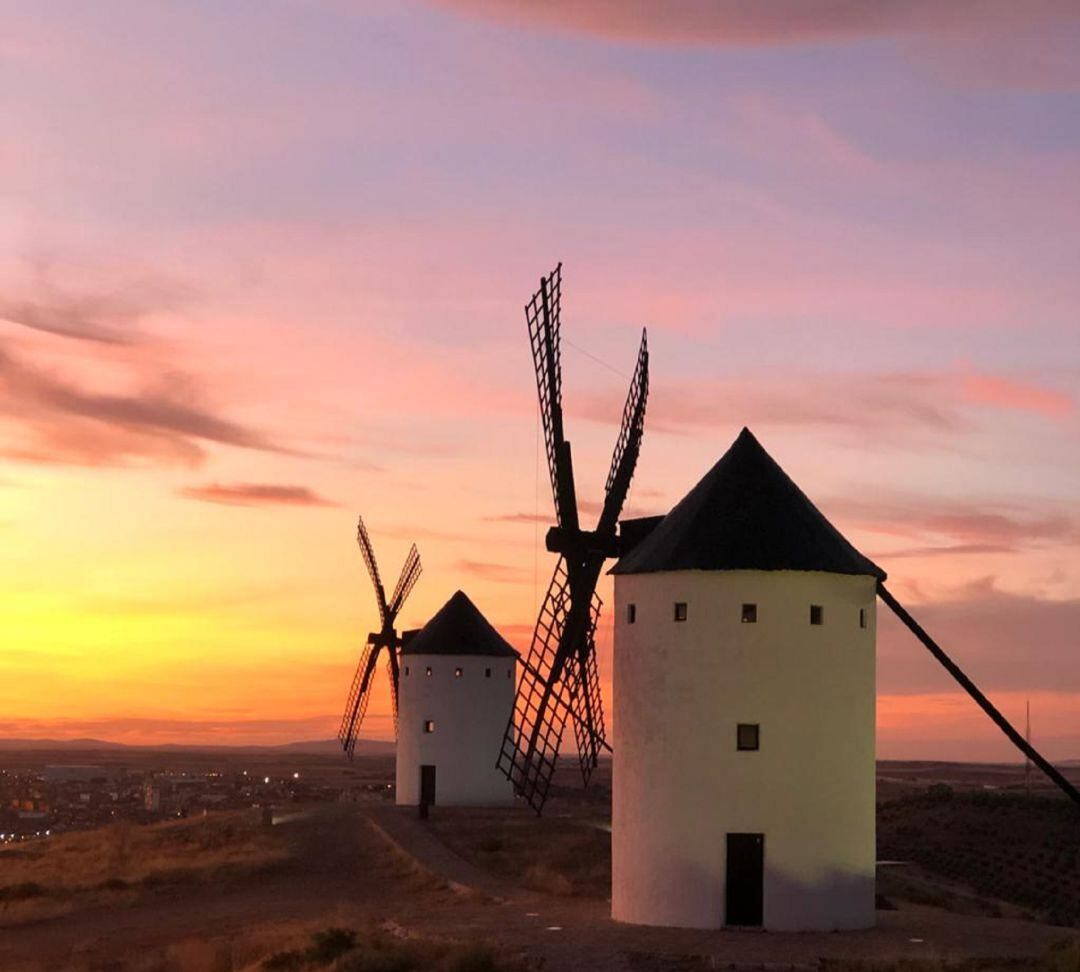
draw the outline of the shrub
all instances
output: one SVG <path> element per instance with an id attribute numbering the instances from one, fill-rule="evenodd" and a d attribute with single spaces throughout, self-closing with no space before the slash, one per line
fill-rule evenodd
<path id="1" fill-rule="evenodd" d="M 409 952 L 404 950 L 392 951 L 371 951 L 364 949 L 353 954 L 337 967 L 342 972 L 415 972 L 426 967 L 417 963 L 413 955 Z"/>
<path id="2" fill-rule="evenodd" d="M 0 901 L 5 900 L 11 901 L 20 900 L 24 900 L 29 898 L 42 896 L 46 894 L 46 889 L 41 885 L 35 882 L 23 882 L 4 887 L 0 887 Z"/>
<path id="3" fill-rule="evenodd" d="M 313 933 L 311 946 L 306 950 L 305 957 L 312 962 L 322 964 L 327 964 L 355 948 L 357 941 L 357 934 L 354 930 L 337 927 L 333 927 L 322 931 Z"/>
<path id="4" fill-rule="evenodd" d="M 927 797 L 934 802 L 942 802 L 951 800 L 954 795 L 954 791 L 952 787 L 944 783 L 937 782 L 930 785 L 927 790 Z"/>
<path id="5" fill-rule="evenodd" d="M 499 972 L 500 965 L 491 950 L 479 945 L 474 945 L 467 948 L 449 963 L 449 972 Z"/>
<path id="6" fill-rule="evenodd" d="M 273 954 L 262 962 L 262 969 L 266 972 L 294 972 L 303 968 L 306 963 L 304 954 L 296 950 L 289 950 Z"/>

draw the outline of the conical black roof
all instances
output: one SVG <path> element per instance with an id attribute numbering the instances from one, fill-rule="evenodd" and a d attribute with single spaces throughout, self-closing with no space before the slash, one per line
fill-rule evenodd
<path id="1" fill-rule="evenodd" d="M 789 570 L 871 575 L 883 580 L 886 572 L 856 550 L 836 529 L 774 461 L 746 427 L 730 448 L 703 478 L 638 545 L 627 552 L 611 571 L 614 575 L 682 570 Z"/>
<path id="2" fill-rule="evenodd" d="M 518 653 L 496 630 L 484 617 L 474 604 L 462 591 L 458 590 L 419 632 L 406 640 L 402 648 L 402 654 L 447 655 L 476 655 L 516 657 Z"/>

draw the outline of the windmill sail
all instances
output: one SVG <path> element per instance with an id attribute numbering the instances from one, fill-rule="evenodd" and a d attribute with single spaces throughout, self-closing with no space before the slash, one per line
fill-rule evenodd
<path id="1" fill-rule="evenodd" d="M 361 516 L 357 526 L 357 541 L 374 589 L 380 620 L 380 630 L 369 635 L 350 688 L 339 733 L 339 739 L 346 754 L 351 758 L 369 704 L 379 655 L 384 649 L 387 653 L 386 671 L 390 685 L 395 734 L 397 729 L 399 668 L 398 663 L 398 652 L 401 646 L 401 639 L 395 627 L 397 616 L 420 576 L 422 570 L 419 553 L 414 543 L 407 556 L 389 604 L 387 601 L 372 543 Z"/>
<path id="2" fill-rule="evenodd" d="M 557 524 L 547 535 L 546 548 L 561 555 L 540 611 L 513 712 L 505 734 L 498 764 L 538 814 L 546 801 L 567 720 L 573 723 L 583 780 L 587 784 L 602 749 L 607 748 L 595 644 L 595 631 L 601 607 L 595 588 L 605 560 L 618 551 L 617 525 L 640 450 L 648 388 L 648 347 L 644 333 L 606 485 L 602 513 L 594 532 L 580 529 L 571 452 L 563 427 L 560 324 L 561 302 L 561 264 L 540 282 L 540 288 L 525 308 L 532 353 Z"/>
<path id="3" fill-rule="evenodd" d="M 339 733 L 339 739 L 350 758 L 353 754 L 360 724 L 365 716 L 370 697 L 372 679 L 376 658 L 370 641 L 365 647 L 357 667 L 350 689 Z"/>

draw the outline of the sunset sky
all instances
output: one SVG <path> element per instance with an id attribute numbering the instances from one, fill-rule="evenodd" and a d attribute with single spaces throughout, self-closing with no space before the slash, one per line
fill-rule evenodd
<path id="1" fill-rule="evenodd" d="M 603 0 L 346 0 L 207 2 L 0 0 L 0 736 L 97 737 L 127 742 L 271 743 L 333 737 L 360 646 L 377 613 L 353 534 L 363 512 L 390 587 L 413 539 L 425 569 L 401 621 L 417 627 L 459 587 L 522 649 L 554 562 L 542 545 L 551 511 L 523 309 L 540 276 L 564 261 L 564 397 L 583 507 L 595 516 L 642 325 L 649 327 L 653 387 L 629 515 L 667 511 L 747 426 L 859 549 L 888 569 L 893 590 L 1013 720 L 1031 699 L 1034 741 L 1053 759 L 1080 755 L 1080 5 L 1066 0 L 867 3 Z M 912 638 L 879 615 L 879 755 L 939 758 L 1014 758 L 1013 749 Z M 390 737 L 389 696 L 381 679 L 364 735 Z M 610 614 L 601 631 L 601 677 L 610 689 Z"/>

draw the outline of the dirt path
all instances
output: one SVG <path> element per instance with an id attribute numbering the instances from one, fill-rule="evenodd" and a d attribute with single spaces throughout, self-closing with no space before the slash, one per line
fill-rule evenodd
<path id="1" fill-rule="evenodd" d="M 422 935 L 495 941 L 543 959 L 545 972 L 560 972 L 705 968 L 715 961 L 725 965 L 810 966 L 823 957 L 869 958 L 999 956 L 1032 956 L 1073 933 L 1024 921 L 957 916 L 925 907 L 879 913 L 880 925 L 871 931 L 840 934 L 768 934 L 645 928 L 612 923 L 606 900 L 555 897 L 527 891 L 485 874 L 453 853 L 410 815 L 385 806 L 373 815 L 377 831 L 356 807 L 324 807 L 280 824 L 294 852 L 294 863 L 266 876 L 213 886 L 181 886 L 120 907 L 87 909 L 59 918 L 0 931 L 0 968 L 6 972 L 56 972 L 68 968 L 129 968 L 122 961 L 184 939 L 226 936 L 245 928 L 307 919 L 359 925 L 392 921 L 406 931 Z"/>
<path id="2" fill-rule="evenodd" d="M 427 870 L 450 877 L 458 885 L 471 886 L 493 900 L 487 909 L 466 915 L 464 908 L 449 914 L 455 923 L 447 926 L 445 911 L 429 911 L 417 926 L 433 932 L 496 938 L 544 958 L 546 970 L 673 968 L 671 962 L 680 959 L 684 968 L 727 966 L 816 966 L 823 957 L 867 960 L 988 957 L 1025 957 L 1041 955 L 1054 944 L 1068 938 L 1080 938 L 1080 932 L 1016 919 L 956 915 L 938 909 L 914 905 L 878 913 L 878 926 L 871 930 L 842 933 L 776 933 L 690 930 L 631 926 L 611 921 L 608 901 L 545 895 L 516 887 L 481 871 L 446 847 L 411 813 L 386 806 L 375 817 L 383 834 Z"/>

